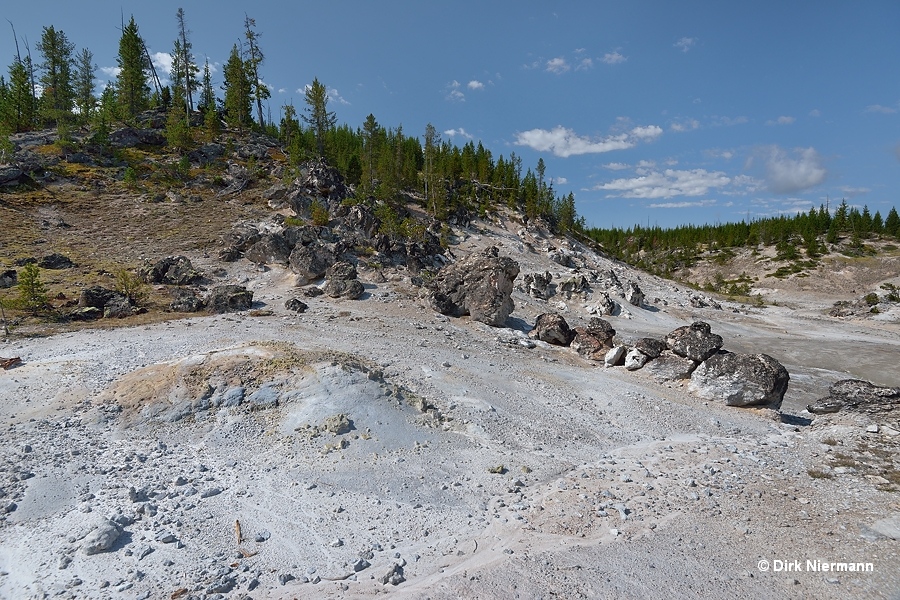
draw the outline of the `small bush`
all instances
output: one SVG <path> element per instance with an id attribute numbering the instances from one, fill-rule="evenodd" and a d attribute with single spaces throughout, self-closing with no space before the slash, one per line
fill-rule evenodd
<path id="1" fill-rule="evenodd" d="M 878 304 L 880 300 L 878 295 L 873 292 L 868 294 L 864 298 L 864 300 L 868 306 L 873 307 Z"/>
<path id="2" fill-rule="evenodd" d="M 40 279 L 40 270 L 35 263 L 28 263 L 22 270 L 18 277 L 18 283 L 19 295 L 18 304 L 19 308 L 30 312 L 36 314 L 44 310 L 48 307 L 47 291 Z"/>
<path id="3" fill-rule="evenodd" d="M 124 170 L 123 180 L 125 184 L 131 186 L 137 184 L 137 174 L 134 168 L 130 166 Z"/>
<path id="4" fill-rule="evenodd" d="M 328 224 L 330 220 L 328 209 L 321 203 L 317 201 L 313 201 L 310 207 L 311 217 L 312 223 L 317 226 L 324 226 Z"/>
<path id="5" fill-rule="evenodd" d="M 146 302 L 148 295 L 148 291 L 146 283 L 136 274 L 125 269 L 120 269 L 116 274 L 115 290 L 124 296 L 135 306 L 139 306 Z"/>

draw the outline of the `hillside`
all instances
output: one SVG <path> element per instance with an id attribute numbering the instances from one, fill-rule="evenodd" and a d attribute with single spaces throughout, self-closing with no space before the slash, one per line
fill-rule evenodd
<path id="1" fill-rule="evenodd" d="M 65 153 L 49 135 L 16 142 L 47 165 L 0 191 L 0 273 L 62 254 L 73 266 L 39 269 L 50 307 L 12 309 L 12 334 L 0 343 L 0 357 L 18 357 L 22 364 L 0 372 L 0 418 L 5 426 L 0 474 L 0 597 L 215 598 L 405 598 L 674 597 L 892 598 L 900 588 L 900 467 L 897 408 L 814 413 L 806 408 L 829 394 L 830 384 L 852 377 L 900 387 L 895 358 L 900 347 L 899 308 L 885 300 L 883 313 L 829 316 L 833 302 L 854 300 L 898 275 L 891 251 L 843 263 L 825 257 L 809 278 L 766 278 L 760 257 L 737 254 L 721 270 L 723 280 L 745 271 L 764 302 L 723 297 L 638 270 L 504 204 L 434 220 L 417 189 L 395 202 L 350 200 L 352 187 L 330 165 L 312 159 L 293 166 L 274 139 L 226 132 L 183 160 L 162 145 L 124 139 L 116 157 L 92 151 Z M 667 377 L 651 368 L 606 367 L 603 356 L 536 338 L 537 317 L 549 312 L 588 332 L 601 319 L 616 330 L 609 344 L 630 348 L 664 342 L 683 326 L 705 321 L 733 354 L 768 354 L 791 374 L 784 400 L 757 407 L 729 407 L 720 396 L 702 397 L 694 379 Z M 475 265 L 494 248 L 502 265 L 516 265 L 509 292 L 513 310 L 498 325 L 434 310 L 436 285 L 454 265 Z M 146 281 L 146 295 L 114 315 L 87 310 L 92 286 L 115 291 L 123 270 Z M 785 572 L 776 561 L 853 563 L 853 570 Z M 228 285 L 232 305 L 218 313 L 212 292 Z M 183 284 L 155 277 L 161 262 L 185 276 Z M 698 283 L 715 274 L 701 263 L 686 277 Z M 17 286 L 0 290 L 0 297 L 13 298 Z"/>

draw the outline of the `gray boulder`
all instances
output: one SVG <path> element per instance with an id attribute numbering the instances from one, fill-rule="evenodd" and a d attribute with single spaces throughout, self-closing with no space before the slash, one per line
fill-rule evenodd
<path id="1" fill-rule="evenodd" d="M 186 285 L 197 281 L 202 278 L 202 274 L 195 270 L 191 262 L 187 257 L 181 256 L 169 256 L 159 261 L 155 264 L 141 269 L 140 274 L 147 283 L 154 284 L 177 285 Z"/>
<path id="2" fill-rule="evenodd" d="M 625 294 L 624 294 L 626 301 L 635 306 L 640 307 L 644 301 L 644 295 L 637 283 L 633 282 L 629 282 L 625 289 Z"/>
<path id="3" fill-rule="evenodd" d="M 640 351 L 651 359 L 655 359 L 661 355 L 666 349 L 666 344 L 659 340 L 652 338 L 640 338 L 634 343 L 634 348 Z"/>
<path id="4" fill-rule="evenodd" d="M 519 273 L 519 263 L 508 257 L 500 257 L 497 247 L 491 247 L 480 253 L 473 254 L 457 262 L 442 268 L 429 284 L 428 300 L 432 308 L 442 314 L 458 317 L 470 314 L 474 320 L 496 327 L 502 326 L 514 309 L 514 303 L 511 297 L 513 282 Z"/>
<path id="5" fill-rule="evenodd" d="M 295 312 L 299 314 L 304 312 L 308 309 L 308 305 L 299 299 L 297 298 L 289 298 L 285 303 L 285 308 L 290 311 Z"/>
<path id="6" fill-rule="evenodd" d="M 553 277 L 551 273 L 548 271 L 544 273 L 525 274 L 524 279 L 524 291 L 529 295 L 536 298 L 547 299 L 553 294 L 550 286 Z"/>
<path id="7" fill-rule="evenodd" d="M 619 345 L 614 347 L 607 352 L 604 358 L 604 363 L 606 367 L 621 366 L 624 364 L 627 350 L 628 349 L 624 346 Z"/>
<path id="8" fill-rule="evenodd" d="M 635 348 L 634 348 L 629 351 L 625 357 L 624 365 L 627 370 L 632 371 L 640 369 L 651 359 L 646 354 Z"/>
<path id="9" fill-rule="evenodd" d="M 18 280 L 17 275 L 17 271 L 13 269 L 9 269 L 2 272 L 0 272 L 0 289 L 12 287 L 17 285 Z"/>
<path id="10" fill-rule="evenodd" d="M 104 318 L 124 318 L 135 314 L 135 310 L 128 299 L 124 296 L 120 294 L 115 294 L 105 305 L 103 308 L 103 314 Z"/>
<path id="11" fill-rule="evenodd" d="M 73 267 L 76 265 L 67 257 L 58 253 L 52 253 L 41 258 L 38 262 L 38 266 L 43 269 L 56 270 L 68 269 Z"/>
<path id="12" fill-rule="evenodd" d="M 105 520 L 89 533 L 84 539 L 83 546 L 83 550 L 86 555 L 93 555 L 110 550 L 118 539 L 122 533 L 122 528 L 117 524 L 110 520 Z"/>
<path id="13" fill-rule="evenodd" d="M 581 355 L 592 360 L 605 360 L 606 354 L 613 346 L 613 339 L 616 333 L 609 322 L 594 316 L 590 321 L 587 327 L 575 327 L 575 335 L 570 346 Z"/>
<path id="14" fill-rule="evenodd" d="M 327 268 L 325 274 L 328 279 L 333 280 L 352 280 L 357 278 L 357 272 L 356 268 L 353 264 L 346 261 L 338 261 Z"/>
<path id="15" fill-rule="evenodd" d="M 217 314 L 221 313 L 236 312 L 250 309 L 252 304 L 253 292 L 246 289 L 245 287 L 236 285 L 223 285 L 215 287 L 211 290 L 205 303 L 209 312 Z"/>
<path id="16" fill-rule="evenodd" d="M 599 295 L 595 311 L 598 314 L 602 316 L 611 316 L 615 314 L 618 308 L 617 303 L 611 298 L 609 294 L 605 292 L 601 292 Z"/>
<path id="17" fill-rule="evenodd" d="M 562 346 L 568 346 L 572 341 L 575 336 L 575 332 L 570 329 L 568 324 L 562 316 L 557 313 L 545 313 L 538 316 L 534 328 L 529 333 L 529 337 L 543 341 L 550 344 Z"/>
<path id="18" fill-rule="evenodd" d="M 561 282 L 557 287 L 557 292 L 564 294 L 567 298 L 571 298 L 575 294 L 587 291 L 589 288 L 588 280 L 584 275 L 576 274 Z"/>
<path id="19" fill-rule="evenodd" d="M 248 260 L 257 264 L 274 264 L 287 265 L 292 252 L 292 248 L 285 236 L 280 233 L 272 233 L 264 235 L 246 251 L 245 256 Z"/>
<path id="20" fill-rule="evenodd" d="M 643 370 L 659 381 L 670 381 L 675 380 L 688 379 L 696 368 L 698 363 L 686 358 L 677 355 L 669 350 L 665 350 L 657 357 L 647 363 Z"/>
<path id="21" fill-rule="evenodd" d="M 704 399 L 721 401 L 730 406 L 768 406 L 776 409 L 780 407 L 790 379 L 787 370 L 776 359 L 764 354 L 741 354 L 722 352 L 711 357 L 697 367 L 692 373 L 689 389 Z"/>
<path id="22" fill-rule="evenodd" d="M 666 336 L 666 344 L 669 349 L 680 356 L 691 359 L 696 362 L 702 362 L 716 354 L 723 345 L 723 340 L 718 334 L 712 334 L 709 324 L 701 321 L 697 321 L 688 326 L 679 327 Z"/>
<path id="23" fill-rule="evenodd" d="M 306 246 L 296 246 L 290 254 L 289 263 L 291 270 L 297 274 L 297 285 L 305 285 L 313 281 L 320 279 L 325 275 L 326 271 L 336 260 L 334 254 L 325 246 L 318 243 L 314 243 Z"/>
<path id="24" fill-rule="evenodd" d="M 335 298 L 344 298 L 353 300 L 358 299 L 362 296 L 365 290 L 363 284 L 357 279 L 332 279 L 327 281 L 323 289 L 324 293 L 330 297 Z"/>
<path id="25" fill-rule="evenodd" d="M 83 289 L 79 295 L 78 306 L 82 308 L 91 307 L 103 311 L 106 306 L 114 300 L 125 300 L 125 297 L 117 292 L 100 286 L 93 286 Z"/>
<path id="26" fill-rule="evenodd" d="M 900 388 L 886 387 L 877 386 L 868 381 L 852 379 L 838 381 L 830 386 L 828 396 L 819 400 L 815 404 L 806 406 L 808 411 L 815 414 L 833 413 L 843 410 L 852 412 L 872 414 L 882 414 L 900 409 Z"/>
<path id="27" fill-rule="evenodd" d="M 169 307 L 173 312 L 188 312 L 186 313 L 198 312 L 204 308 L 204 301 L 191 289 L 176 288 L 172 290 L 172 300 Z"/>

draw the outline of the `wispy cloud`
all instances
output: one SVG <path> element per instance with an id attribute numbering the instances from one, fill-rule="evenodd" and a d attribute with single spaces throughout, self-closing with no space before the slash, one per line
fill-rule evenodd
<path id="1" fill-rule="evenodd" d="M 575 69 L 577 71 L 583 70 L 587 70 L 593 68 L 593 60 L 588 57 L 581 59 Z"/>
<path id="2" fill-rule="evenodd" d="M 461 84 L 456 80 L 454 80 L 448 84 L 446 88 L 447 92 L 445 98 L 450 101 L 463 102 L 465 101 L 465 97 L 464 93 L 460 90 Z"/>
<path id="3" fill-rule="evenodd" d="M 766 125 L 789 125 L 794 123 L 796 119 L 792 116 L 780 116 L 776 119 L 766 121 Z"/>
<path id="4" fill-rule="evenodd" d="M 822 112 L 818 109 L 812 109 L 808 114 L 810 117 L 817 118 L 821 116 Z"/>
<path id="5" fill-rule="evenodd" d="M 485 84 L 480 81 L 476 80 L 472 80 L 468 82 L 467 87 L 472 90 L 480 90 L 484 89 L 484 85 Z"/>
<path id="6" fill-rule="evenodd" d="M 343 98 L 339 93 L 337 89 L 333 88 L 327 88 L 327 95 L 329 99 L 340 104 L 345 105 L 350 105 L 350 102 Z"/>
<path id="7" fill-rule="evenodd" d="M 789 152 L 777 146 L 771 146 L 761 150 L 765 162 L 766 178 L 769 189 L 774 193 L 783 194 L 796 193 L 820 184 L 826 179 L 828 173 L 818 152 L 813 148 L 798 148 Z"/>
<path id="8" fill-rule="evenodd" d="M 115 66 L 113 67 L 100 67 L 100 71 L 107 75 L 108 77 L 113 78 L 118 77 L 121 70 L 119 67 Z"/>
<path id="9" fill-rule="evenodd" d="M 173 57 L 170 53 L 164 52 L 154 52 L 151 56 L 151 61 L 158 74 L 161 73 L 169 74 L 171 72 L 173 63 Z"/>
<path id="10" fill-rule="evenodd" d="M 627 163 L 613 162 L 603 165 L 603 168 L 610 170 L 616 171 L 629 169 L 630 167 Z"/>
<path id="11" fill-rule="evenodd" d="M 843 194 L 847 197 L 851 198 L 866 194 L 872 191 L 871 189 L 866 187 L 858 187 L 842 186 L 840 189 Z"/>
<path id="12" fill-rule="evenodd" d="M 627 57 L 624 56 L 617 51 L 607 53 L 601 58 L 602 62 L 612 65 L 622 63 L 627 61 Z"/>
<path id="13" fill-rule="evenodd" d="M 900 111 L 896 105 L 890 106 L 885 106 L 878 104 L 874 104 L 866 107 L 865 111 L 869 113 L 890 114 L 894 114 Z"/>
<path id="14" fill-rule="evenodd" d="M 731 179 L 722 171 L 709 172 L 704 169 L 683 170 L 667 169 L 663 171 L 651 171 L 633 178 L 620 178 L 607 183 L 597 185 L 592 189 L 615 192 L 609 195 L 624 197 L 648 199 L 669 198 L 676 196 L 700 196 L 705 195 L 713 188 L 721 188 L 731 183 Z"/>
<path id="15" fill-rule="evenodd" d="M 557 177 L 555 178 L 551 178 L 550 180 L 550 184 L 553 185 L 553 184 L 558 185 L 565 185 L 569 183 L 567 178 L 565 177 Z"/>
<path id="16" fill-rule="evenodd" d="M 672 45 L 685 53 L 689 51 L 697 42 L 697 38 L 687 37 L 682 37 Z"/>
<path id="17" fill-rule="evenodd" d="M 670 130 L 674 132 L 685 132 L 695 130 L 700 128 L 700 124 L 698 120 L 694 119 L 685 119 L 674 122 L 670 124 Z"/>
<path id="18" fill-rule="evenodd" d="M 557 57 L 552 59 L 551 59 L 546 62 L 546 71 L 558 74 L 564 73 L 572 69 L 564 57 Z"/>
<path id="19" fill-rule="evenodd" d="M 473 136 L 460 127 L 461 128 L 449 129 L 444 131 L 443 133 L 448 136 L 452 137 L 459 136 L 468 139 L 473 139 Z"/>
<path id="20" fill-rule="evenodd" d="M 702 207 L 711 206 L 717 204 L 717 201 L 713 199 L 708 199 L 706 200 L 658 203 L 652 203 L 648 205 L 651 208 L 670 208 L 674 209 L 685 208 Z"/>
<path id="21" fill-rule="evenodd" d="M 647 142 L 658 138 L 663 132 L 659 125 L 633 127 L 630 131 L 601 138 L 593 138 L 579 135 L 571 129 L 559 126 L 551 130 L 535 129 L 516 133 L 515 144 L 529 147 L 540 152 L 550 151 L 555 155 L 563 158 L 575 155 L 601 153 L 632 148 L 640 142 Z"/>
<path id="22" fill-rule="evenodd" d="M 749 119 L 745 116 L 731 117 L 727 117 L 717 116 L 712 118 L 712 124 L 715 126 L 732 126 L 744 124 L 748 123 Z"/>

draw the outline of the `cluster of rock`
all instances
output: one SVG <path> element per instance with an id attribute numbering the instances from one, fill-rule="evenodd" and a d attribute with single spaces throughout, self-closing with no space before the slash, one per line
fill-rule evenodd
<path id="1" fill-rule="evenodd" d="M 116 291 L 99 286 L 91 286 L 81 291 L 76 308 L 69 313 L 69 317 L 73 320 L 92 320 L 102 318 L 124 318 L 137 313 L 140 309 L 134 306 L 128 297 Z"/>
<path id="2" fill-rule="evenodd" d="M 551 272 L 525 274 L 522 283 L 519 287 L 520 291 L 538 299 L 547 300 L 557 295 L 569 300 L 577 296 L 589 301 L 588 312 L 598 316 L 609 316 L 621 313 L 621 306 L 612 296 L 616 296 L 628 304 L 638 307 L 644 306 L 645 296 L 637 282 L 630 281 L 623 285 L 613 270 L 598 271 L 586 268 L 580 253 L 565 248 L 559 249 L 548 250 L 550 259 L 564 266 L 577 265 L 570 268 L 570 272 L 559 279 L 559 283 L 553 283 L 554 277 Z"/>
<path id="3" fill-rule="evenodd" d="M 591 318 L 588 326 L 571 329 L 563 317 L 555 312 L 539 315 L 529 337 L 551 344 L 569 347 L 588 359 L 604 362 L 607 367 L 623 366 L 630 371 L 642 369 L 659 381 L 690 380 L 689 389 L 703 399 L 720 401 L 729 406 L 759 406 L 780 407 L 789 382 L 789 375 L 786 369 L 772 357 L 764 354 L 738 354 L 722 350 L 723 340 L 719 335 L 712 333 L 709 324 L 700 321 L 675 329 L 662 340 L 651 338 L 639 338 L 630 347 L 614 344 L 615 331 L 607 321 L 597 317 Z"/>
<path id="4" fill-rule="evenodd" d="M 205 292 L 197 288 L 187 286 L 201 282 L 204 275 L 196 270 L 190 260 L 183 256 L 168 256 L 153 264 L 144 267 L 138 272 L 144 281 L 150 284 L 172 287 L 169 291 L 172 298 L 169 309 L 175 312 L 197 312 L 203 310 L 213 313 L 238 312 L 251 309 L 254 293 L 240 285 L 219 285 Z"/>
<path id="5" fill-rule="evenodd" d="M 829 316 L 841 318 L 854 317 L 872 317 L 889 311 L 900 305 L 900 295 L 897 287 L 891 284 L 883 284 L 880 295 L 877 290 L 851 301 L 837 301 L 829 311 Z"/>

